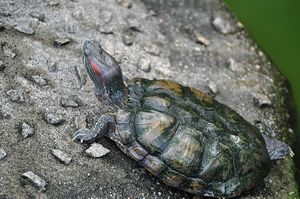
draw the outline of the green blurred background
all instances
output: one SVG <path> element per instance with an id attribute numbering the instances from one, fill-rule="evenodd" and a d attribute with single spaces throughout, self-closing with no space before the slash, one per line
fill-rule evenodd
<path id="1" fill-rule="evenodd" d="M 294 127 L 296 131 L 297 140 L 295 144 L 298 146 L 294 149 L 297 154 L 297 158 L 298 170 L 300 167 L 300 160 L 299 156 L 300 148 L 300 71 L 300 0 L 224 0 L 227 4 L 245 26 L 251 36 L 271 59 L 277 67 L 287 78 L 291 84 L 295 104 L 296 104 L 298 116 L 295 121 Z"/>

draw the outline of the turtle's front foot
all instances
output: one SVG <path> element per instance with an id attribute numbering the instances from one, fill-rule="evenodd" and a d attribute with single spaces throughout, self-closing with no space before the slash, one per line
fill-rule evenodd
<path id="1" fill-rule="evenodd" d="M 73 135 L 73 141 L 80 141 L 82 143 L 91 143 L 95 141 L 96 141 L 97 137 L 98 134 L 94 133 L 96 132 L 92 132 L 87 129 L 83 129 L 85 128 L 81 129 L 80 129 L 76 131 Z"/>

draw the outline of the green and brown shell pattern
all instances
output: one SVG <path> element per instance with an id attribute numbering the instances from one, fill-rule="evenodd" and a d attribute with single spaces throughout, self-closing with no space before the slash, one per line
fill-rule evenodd
<path id="1" fill-rule="evenodd" d="M 166 80 L 151 80 L 136 78 L 128 82 L 128 100 L 126 105 L 117 111 L 116 121 L 117 125 L 117 130 L 108 136 L 116 142 L 120 149 L 143 166 L 151 173 L 156 176 L 166 184 L 194 194 L 219 197 L 233 197 L 251 188 L 259 182 L 269 173 L 270 163 L 264 140 L 258 130 L 230 108 L 216 101 L 211 97 L 195 89 L 183 86 L 175 82 Z"/>

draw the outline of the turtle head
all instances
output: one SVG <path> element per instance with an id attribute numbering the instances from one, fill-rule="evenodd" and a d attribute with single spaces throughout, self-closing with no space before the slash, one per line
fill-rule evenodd
<path id="1" fill-rule="evenodd" d="M 84 54 L 83 61 L 87 71 L 90 77 L 95 85 L 95 92 L 97 99 L 108 105 L 114 106 L 115 105 L 120 106 L 124 101 L 126 97 L 126 91 L 125 86 L 122 75 L 121 69 L 119 65 L 114 58 L 105 51 L 98 42 L 94 41 L 87 41 L 84 43 L 83 50 Z"/>

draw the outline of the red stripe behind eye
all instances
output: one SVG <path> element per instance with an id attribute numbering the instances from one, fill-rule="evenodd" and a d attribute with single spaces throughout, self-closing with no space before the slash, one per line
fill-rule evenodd
<path id="1" fill-rule="evenodd" d="M 94 62 L 94 60 L 90 59 L 89 62 L 91 65 L 93 70 L 96 75 L 102 78 L 102 73 L 97 64 L 97 63 Z"/>

